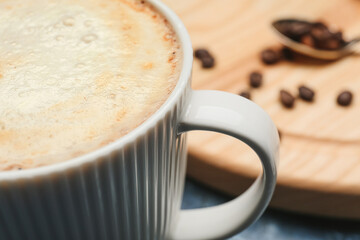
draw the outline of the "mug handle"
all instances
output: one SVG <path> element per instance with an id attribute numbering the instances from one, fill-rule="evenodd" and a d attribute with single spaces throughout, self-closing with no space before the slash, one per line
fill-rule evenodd
<path id="1" fill-rule="evenodd" d="M 261 108 L 251 101 L 242 97 L 232 94 L 226 92 L 202 90 L 203 91 L 192 91 L 190 100 L 183 114 L 178 127 L 178 134 L 193 130 L 207 130 L 226 134 L 236 138 L 250 146 L 256 153 L 262 162 L 263 170 L 262 175 L 257 178 L 250 188 L 233 200 L 218 206 L 192 210 L 184 210 L 180 211 L 179 218 L 174 230 L 171 234 L 170 239 L 177 240 L 223 239 L 241 231 L 257 220 L 266 208 L 272 196 L 276 183 L 277 167 L 278 161 L 279 137 L 277 129 L 271 119 Z"/>

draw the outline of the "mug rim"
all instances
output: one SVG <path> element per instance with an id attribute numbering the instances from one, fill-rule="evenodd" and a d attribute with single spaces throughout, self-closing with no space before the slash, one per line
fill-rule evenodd
<path id="1" fill-rule="evenodd" d="M 167 99 L 160 108 L 141 124 L 119 139 L 100 148 L 77 157 L 69 159 L 65 161 L 43 166 L 17 171 L 6 171 L 0 172 L 0 181 L 9 180 L 13 180 L 21 178 L 31 178 L 39 176 L 52 174 L 78 167 L 86 163 L 88 163 L 110 154 L 117 149 L 125 147 L 128 143 L 133 142 L 141 135 L 145 134 L 150 129 L 154 127 L 159 120 L 163 118 L 168 111 L 174 106 L 186 87 L 191 78 L 191 74 L 193 58 L 193 51 L 190 37 L 184 25 L 178 16 L 169 7 L 159 0 L 147 0 L 159 13 L 163 15 L 170 24 L 177 36 L 181 46 L 182 52 L 182 64 L 179 78 L 175 87 Z"/>

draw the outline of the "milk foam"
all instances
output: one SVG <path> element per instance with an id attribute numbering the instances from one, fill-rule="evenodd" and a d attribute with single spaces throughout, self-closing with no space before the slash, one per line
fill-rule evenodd
<path id="1" fill-rule="evenodd" d="M 160 107 L 174 87 L 179 74 L 181 51 L 177 43 L 175 34 L 165 19 L 148 5 L 136 0 L 36 0 L 29 1 L 16 0 L 0 1 L 0 171 L 28 168 L 45 165 L 67 160 L 99 148 L 117 139 L 140 124 Z"/>

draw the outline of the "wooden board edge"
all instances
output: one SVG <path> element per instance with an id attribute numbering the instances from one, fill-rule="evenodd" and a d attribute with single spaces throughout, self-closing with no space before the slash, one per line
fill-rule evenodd
<path id="1" fill-rule="evenodd" d="M 360 219 L 360 196 L 355 194 L 348 193 L 330 192 L 325 190 L 321 191 L 311 189 L 299 188 L 278 184 L 271 202 L 270 207 L 289 211 L 304 214 L 336 218 L 349 219 Z M 255 178 L 252 176 L 239 174 L 234 172 L 224 171 L 194 156 L 190 155 L 188 156 L 187 171 L 187 175 L 191 178 L 219 191 L 232 196 L 237 196 L 245 191 L 254 182 Z"/>

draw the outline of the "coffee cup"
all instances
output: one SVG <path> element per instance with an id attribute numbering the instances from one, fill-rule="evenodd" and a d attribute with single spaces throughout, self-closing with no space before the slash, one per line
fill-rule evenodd
<path id="1" fill-rule="evenodd" d="M 149 117 L 141 124 L 122 137 L 98 149 L 59 163 L 18 171 L 8 171 L 0 172 L 0 239 L 11 240 L 85 239 L 90 240 L 157 240 L 166 239 L 181 240 L 208 239 L 223 239 L 246 228 L 262 214 L 271 199 L 276 183 L 279 141 L 277 129 L 271 119 L 261 108 L 251 101 L 236 95 L 219 91 L 197 91 L 190 89 L 193 53 L 190 37 L 180 19 L 162 2 L 155 0 L 148 0 L 154 9 L 164 16 L 176 33 L 182 49 L 182 64 L 176 85 L 164 103 Z M 190 210 L 180 210 L 185 178 L 187 149 L 187 132 L 194 130 L 213 131 L 234 137 L 245 143 L 256 152 L 263 166 L 262 173 L 248 190 L 230 202 L 214 207 Z"/>

